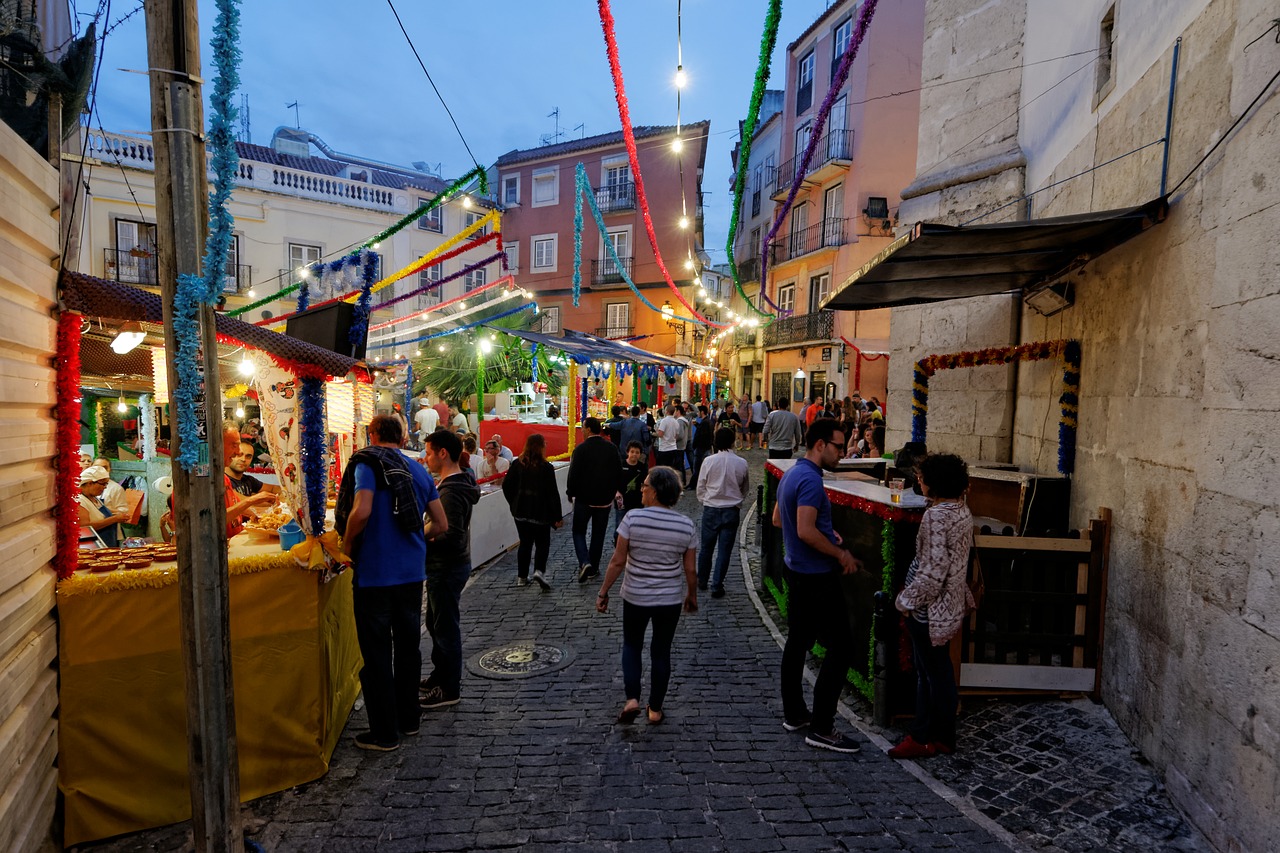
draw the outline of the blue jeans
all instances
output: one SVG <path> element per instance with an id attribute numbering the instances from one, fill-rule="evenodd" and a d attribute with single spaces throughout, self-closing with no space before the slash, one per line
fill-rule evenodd
<path id="1" fill-rule="evenodd" d="M 399 732 L 417 730 L 419 723 L 418 687 L 421 674 L 420 632 L 423 583 L 419 582 L 380 587 L 353 587 L 353 608 L 357 638 L 363 661 L 359 677 L 364 695 L 370 732 L 377 741 L 384 743 L 399 742 Z"/>
<path id="2" fill-rule="evenodd" d="M 574 501 L 572 535 L 579 566 L 588 564 L 594 569 L 600 569 L 605 534 L 608 524 L 611 505 L 602 507 L 590 507 L 580 501 Z M 591 539 L 589 549 L 586 534 L 589 523 L 591 527 Z"/>
<path id="3" fill-rule="evenodd" d="M 718 590 L 722 589 L 734 540 L 738 530 L 740 518 L 740 508 L 736 506 L 728 507 L 704 506 L 702 514 L 700 551 L 698 557 L 698 579 L 700 587 L 709 583 L 712 589 Z M 712 556 L 714 550 L 715 554 L 714 574 L 712 570 Z"/>
<path id="4" fill-rule="evenodd" d="M 431 658 L 433 670 L 427 680 L 428 686 L 440 686 L 447 696 L 458 696 L 463 663 L 463 647 L 460 623 L 460 597 L 471 571 L 470 563 L 454 567 L 429 569 L 426 582 L 426 626 L 432 640 Z"/>
<path id="5" fill-rule="evenodd" d="M 669 682 L 671 667 L 671 648 L 682 605 L 639 606 L 623 601 L 623 636 L 622 665 L 626 698 L 639 701 L 641 689 L 641 656 L 647 623 L 654 622 L 650 646 L 650 692 L 648 704 L 654 711 L 661 711 Z"/>
<path id="6" fill-rule="evenodd" d="M 938 646 L 932 644 L 927 625 L 908 615 L 905 620 L 913 648 L 913 660 L 917 676 L 916 707 L 910 730 L 911 737 L 920 743 L 940 743 L 954 749 L 956 741 L 956 709 L 958 698 L 953 666 L 950 655 L 950 643 Z"/>

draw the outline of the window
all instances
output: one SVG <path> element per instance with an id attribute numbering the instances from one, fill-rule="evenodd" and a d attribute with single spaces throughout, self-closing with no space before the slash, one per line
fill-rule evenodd
<path id="1" fill-rule="evenodd" d="M 764 173 L 764 164 L 758 164 L 755 169 L 752 177 L 751 190 L 751 216 L 755 217 L 759 216 L 761 207 L 761 192 Z"/>
<path id="2" fill-rule="evenodd" d="M 442 233 L 443 229 L 442 222 L 442 207 L 437 207 L 419 218 L 417 223 L 419 229 L 438 233 Z M 420 208 L 430 203 L 430 199 L 422 198 L 418 198 L 418 203 Z"/>
<path id="3" fill-rule="evenodd" d="M 232 241 L 229 248 L 224 274 L 223 293 L 236 293 L 249 288 L 251 283 L 249 279 L 249 267 L 242 268 L 239 264 L 239 235 L 233 235 Z"/>
<path id="4" fill-rule="evenodd" d="M 536 207 L 554 205 L 558 203 L 559 178 L 559 171 L 558 166 L 534 171 L 532 175 L 532 206 Z"/>
<path id="5" fill-rule="evenodd" d="M 837 25 L 833 34 L 833 54 L 831 64 L 831 79 L 834 81 L 839 63 L 852 38 L 853 20 L 850 16 Z"/>
<path id="6" fill-rule="evenodd" d="M 808 209 L 810 205 L 806 202 L 796 205 L 793 209 L 791 216 L 790 241 L 788 258 L 793 258 L 805 253 L 804 243 L 808 226 Z"/>
<path id="7" fill-rule="evenodd" d="M 520 175 L 512 175 L 503 177 L 503 204 L 508 206 L 520 204 Z"/>
<path id="8" fill-rule="evenodd" d="M 518 243 L 505 243 L 504 250 L 507 262 L 507 268 L 506 272 L 510 274 L 516 274 L 519 270 L 519 250 Z"/>
<path id="9" fill-rule="evenodd" d="M 779 309 L 783 312 L 790 313 L 794 312 L 795 302 L 795 283 L 790 283 L 779 287 L 777 304 Z"/>
<path id="10" fill-rule="evenodd" d="M 484 267 L 467 273 L 464 277 L 464 292 L 469 292 L 487 283 L 487 271 Z"/>
<path id="11" fill-rule="evenodd" d="M 158 283 L 156 249 L 157 233 L 155 224 L 119 219 L 115 222 L 116 234 L 115 250 L 108 249 L 106 255 L 106 277 L 122 282 L 156 286 Z"/>
<path id="12" fill-rule="evenodd" d="M 540 309 L 541 321 L 541 332 L 545 334 L 559 333 L 561 331 L 560 320 L 560 314 L 561 310 L 559 306 L 548 306 Z"/>
<path id="13" fill-rule="evenodd" d="M 632 229 L 628 228 L 612 229 L 607 232 L 606 239 L 612 246 L 617 257 L 624 262 L 631 256 L 630 242 Z M 601 259 L 608 265 L 613 265 L 613 258 L 602 241 L 601 250 Z"/>
<path id="14" fill-rule="evenodd" d="M 1115 75 L 1114 71 L 1115 23 L 1115 7 L 1113 3 L 1107 11 L 1100 22 L 1098 55 L 1096 67 L 1095 106 L 1108 95 L 1114 87 Z"/>
<path id="15" fill-rule="evenodd" d="M 811 107 L 813 99 L 814 53 L 811 49 L 800 60 L 798 64 L 798 80 L 796 110 L 796 115 L 802 115 Z"/>
<path id="16" fill-rule="evenodd" d="M 840 245 L 843 241 L 843 205 L 844 189 L 843 184 L 839 184 L 826 190 L 824 194 L 823 225 L 823 246 L 829 246 Z"/>
<path id="17" fill-rule="evenodd" d="M 818 311 L 822 302 L 830 294 L 830 274 L 825 272 L 810 277 L 809 310 L 812 313 Z"/>
<path id="18" fill-rule="evenodd" d="M 421 288 L 440 281 L 443 274 L 442 265 L 436 264 L 418 272 L 417 286 Z M 425 308 L 440 304 L 443 300 L 443 286 L 438 286 L 417 295 L 418 308 Z"/>
<path id="19" fill-rule="evenodd" d="M 630 302 L 605 304 L 605 322 L 604 337 L 611 338 L 628 336 L 631 332 L 630 321 Z"/>
<path id="20" fill-rule="evenodd" d="M 288 243 L 289 257 L 289 268 L 295 275 L 300 268 L 318 262 L 321 256 L 321 246 L 296 243 Z"/>
<path id="21" fill-rule="evenodd" d="M 808 146 L 812 132 L 812 126 L 809 122 L 796 129 L 796 141 L 794 155 L 797 165 Z"/>
<path id="22" fill-rule="evenodd" d="M 534 237 L 532 241 L 533 251 L 533 262 L 532 269 L 536 272 L 555 272 L 557 265 L 557 235 L 545 235 L 540 237 Z"/>
<path id="23" fill-rule="evenodd" d="M 464 214 L 464 229 L 470 227 L 485 217 L 486 213 L 482 212 L 469 211 Z M 478 237 L 487 233 L 488 225 L 478 231 L 472 236 Z"/>
<path id="24" fill-rule="evenodd" d="M 755 227 L 750 234 L 750 242 L 748 246 L 747 259 L 755 259 L 762 256 L 761 235 L 761 227 Z"/>
<path id="25" fill-rule="evenodd" d="M 629 162 L 625 160 L 613 162 L 606 162 L 603 167 L 604 186 L 609 187 L 627 186 L 631 184 L 631 176 Z"/>

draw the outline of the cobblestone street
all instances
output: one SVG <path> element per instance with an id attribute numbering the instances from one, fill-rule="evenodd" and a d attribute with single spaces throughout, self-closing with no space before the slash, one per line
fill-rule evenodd
<path id="1" fill-rule="evenodd" d="M 665 724 L 619 726 L 614 720 L 622 703 L 620 598 L 607 616 L 593 610 L 598 581 L 578 585 L 572 575 L 573 549 L 568 527 L 554 533 L 550 594 L 515 586 L 514 553 L 477 572 L 463 597 L 465 647 L 469 661 L 460 705 L 424 714 L 421 733 L 386 755 L 358 751 L 349 736 L 365 728 L 363 711 L 354 713 L 327 776 L 313 783 L 257 800 L 245 808 L 246 834 L 268 851 L 323 850 L 434 851 L 491 850 L 763 851 L 802 850 L 1199 849 L 1149 773 L 1123 751 L 1110 756 L 1096 776 L 1071 770 L 1091 756 L 1048 752 L 1022 756 L 1020 749 L 994 751 L 992 744 L 1031 736 L 1030 726 L 1068 728 L 1089 715 L 1066 703 L 994 703 L 962 718 L 960 753 L 942 763 L 921 765 L 959 791 L 958 796 L 914 765 L 890 760 L 881 747 L 898 736 L 837 720 L 864 748 L 853 757 L 815 750 L 782 728 L 777 682 L 780 653 L 768 606 L 759 606 L 739 560 L 732 561 L 726 598 L 700 597 L 700 611 L 679 620 Z M 526 678 L 484 678 L 469 670 L 478 654 L 497 647 L 532 640 L 568 653 L 568 663 L 555 671 Z M 146 832 L 92 848 L 111 851 L 174 850 L 190 844 L 185 824 Z M 688 492 L 679 506 L 696 517 L 700 507 Z M 1053 767 L 1076 778 L 1073 784 L 1052 782 Z M 1024 761 L 1002 764 L 1004 752 L 1016 752 Z M 1115 747 L 1094 737 L 1091 749 Z M 1112 723 L 1109 736 L 1124 741 Z M 751 453 L 754 469 L 764 454 Z"/>

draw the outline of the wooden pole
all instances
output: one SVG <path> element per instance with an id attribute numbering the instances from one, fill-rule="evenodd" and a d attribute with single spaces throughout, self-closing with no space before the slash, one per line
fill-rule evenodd
<path id="1" fill-rule="evenodd" d="M 227 548 L 221 401 L 213 307 L 199 308 L 200 363 L 207 388 L 197 398 L 197 418 L 201 432 L 200 463 L 188 473 L 175 463 L 172 474 L 178 541 L 179 594 L 188 730 L 188 765 L 195 851 L 241 851 L 243 846 L 230 655 Z M 176 353 L 173 313 L 178 274 L 199 274 L 207 229 L 208 188 L 200 73 L 200 50 L 196 0 L 145 0 L 155 168 L 158 272 L 162 291 L 166 351 Z M 169 386 L 179 387 L 175 357 L 167 358 Z M 178 429 L 173 429 L 173 458 L 182 450 Z"/>

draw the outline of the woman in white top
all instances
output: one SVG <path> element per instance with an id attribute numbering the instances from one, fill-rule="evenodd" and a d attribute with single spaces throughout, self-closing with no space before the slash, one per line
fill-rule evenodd
<path id="1" fill-rule="evenodd" d="M 628 512 L 617 529 L 617 541 L 595 605 L 600 614 L 608 611 L 609 589 L 626 568 L 622 587 L 623 609 L 623 637 L 622 664 L 626 701 L 617 721 L 630 724 L 640 714 L 641 655 L 647 624 L 654 622 L 650 646 L 651 680 L 647 715 L 650 725 L 664 721 L 663 703 L 669 682 L 671 645 L 682 606 L 688 614 L 697 610 L 695 561 L 698 537 L 693 521 L 673 509 L 682 492 L 680 479 L 674 469 L 659 465 L 648 472 L 641 489 L 642 507 Z"/>

